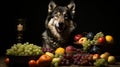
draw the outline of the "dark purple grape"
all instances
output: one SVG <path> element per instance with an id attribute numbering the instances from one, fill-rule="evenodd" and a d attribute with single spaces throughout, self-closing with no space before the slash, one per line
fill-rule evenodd
<path id="1" fill-rule="evenodd" d="M 66 58 L 66 54 L 65 55 L 64 53 L 63 58 Z"/>
<path id="2" fill-rule="evenodd" d="M 66 65 L 70 65 L 70 62 L 68 61 L 66 61 Z"/>
<path id="3" fill-rule="evenodd" d="M 79 60 L 80 58 L 81 57 L 77 57 L 76 59 L 75 57 L 75 60 Z"/>
<path id="4" fill-rule="evenodd" d="M 76 65 L 78 61 L 76 60 L 74 60 L 73 63 L 74 64 Z"/>
<path id="5" fill-rule="evenodd" d="M 54 50 L 52 49 L 49 50 L 51 51 L 49 52 L 54 53 Z"/>
<path id="6" fill-rule="evenodd" d="M 84 60 L 82 59 L 78 60 L 81 62 Z"/>
<path id="7" fill-rule="evenodd" d="M 42 50 L 44 53 L 48 50 L 46 48 L 42 48 Z"/>
<path id="8" fill-rule="evenodd" d="M 43 46 L 42 51 L 45 52 L 43 53 L 48 52 L 54 53 L 54 50 L 51 48 L 44 48 Z"/>
<path id="9" fill-rule="evenodd" d="M 75 54 L 72 56 L 77 57 L 78 54 Z"/>
<path id="10" fill-rule="evenodd" d="M 76 49 L 77 53 L 81 53 L 81 49 Z"/>
<path id="11" fill-rule="evenodd" d="M 72 59 L 72 54 L 66 54 L 66 59 Z"/>
<path id="12" fill-rule="evenodd" d="M 77 65 L 80 65 L 80 62 L 78 60 Z"/>
<path id="13" fill-rule="evenodd" d="M 81 58 L 82 55 L 81 54 L 77 54 L 77 56 Z"/>
<path id="14" fill-rule="evenodd" d="M 63 62 L 66 62 L 66 59 L 62 59 Z"/>
<path id="15" fill-rule="evenodd" d="M 89 63 L 89 61 L 87 60 L 82 60 L 81 63 L 81 65 L 88 65 Z"/>
<path id="16" fill-rule="evenodd" d="M 61 61 L 59 65 L 65 65 L 65 62 Z"/>

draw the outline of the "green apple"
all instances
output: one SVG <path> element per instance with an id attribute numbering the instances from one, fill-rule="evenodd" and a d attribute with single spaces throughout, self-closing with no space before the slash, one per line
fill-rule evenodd
<path id="1" fill-rule="evenodd" d="M 110 64 L 114 64 L 116 60 L 115 57 L 116 56 L 109 56 L 108 59 L 108 63 Z"/>
<path id="2" fill-rule="evenodd" d="M 44 53 L 50 56 L 50 57 L 54 58 L 54 54 L 50 52 L 49 52 Z"/>

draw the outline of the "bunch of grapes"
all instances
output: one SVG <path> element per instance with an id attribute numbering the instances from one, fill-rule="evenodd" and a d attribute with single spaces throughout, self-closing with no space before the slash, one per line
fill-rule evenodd
<path id="1" fill-rule="evenodd" d="M 27 42 L 23 44 L 21 43 L 13 44 L 15 45 L 11 46 L 12 47 L 6 50 L 6 55 L 20 56 L 29 56 L 42 55 L 43 53 L 41 47 L 33 44 L 31 44 L 28 42 Z"/>
<path id="2" fill-rule="evenodd" d="M 75 54 L 73 56 L 73 64 L 76 65 L 92 65 L 92 56 L 90 54 L 86 53 L 82 54 L 84 53 L 81 54 L 79 53 Z"/>
<path id="3" fill-rule="evenodd" d="M 54 49 L 50 48 L 48 48 L 42 47 L 42 50 L 45 54 L 45 52 L 49 52 L 54 53 Z"/>
<path id="4" fill-rule="evenodd" d="M 81 55 L 85 53 L 85 52 L 78 48 L 75 48 L 75 53 L 71 54 L 70 53 L 66 53 L 62 57 L 60 62 L 59 65 L 63 66 L 62 65 L 70 66 L 69 65 L 74 64 L 75 61 L 76 61 L 76 59 L 80 59 L 80 55 Z M 78 54 L 79 54 L 79 57 Z M 79 62 L 78 63 L 79 63 Z M 75 63 L 76 64 L 76 63 Z"/>
<path id="5" fill-rule="evenodd" d="M 87 39 L 82 45 L 83 47 L 83 51 L 88 51 L 91 47 L 91 45 L 98 45 L 98 38 L 103 37 L 104 36 L 103 32 L 98 32 L 97 34 L 96 32 L 96 36 L 95 34 L 92 40 L 91 39 Z"/>
<path id="6" fill-rule="evenodd" d="M 98 59 L 94 62 L 94 66 L 99 67 L 108 67 L 108 64 L 106 60 L 104 59 L 100 59 L 102 58 Z"/>
<path id="7" fill-rule="evenodd" d="M 89 39 L 87 40 L 83 43 L 83 51 L 85 51 L 89 50 L 92 44 L 91 40 Z"/>
<path id="8" fill-rule="evenodd" d="M 94 45 L 97 45 L 98 43 L 98 38 L 103 37 L 104 36 L 103 32 L 98 32 L 94 37 L 92 41 Z"/>
<path id="9" fill-rule="evenodd" d="M 71 65 L 71 64 L 73 60 L 72 57 L 74 56 L 71 54 L 66 54 L 68 53 L 64 54 L 62 58 L 61 59 L 61 60 L 59 64 L 60 66 L 64 65 L 67 66 Z"/>

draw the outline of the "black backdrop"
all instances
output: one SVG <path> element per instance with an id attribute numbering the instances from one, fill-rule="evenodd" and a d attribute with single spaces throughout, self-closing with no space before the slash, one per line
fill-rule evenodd
<path id="1" fill-rule="evenodd" d="M 18 0 L 14 1 L 8 0 L 9 1 L 4 1 L 0 3 L 2 4 L 0 9 L 1 13 L 2 20 L 1 18 L 0 27 L 0 56 L 1 54 L 3 55 L 5 54 L 5 50 L 11 46 L 14 44 L 12 43 L 16 43 L 16 19 L 21 18 L 25 19 L 26 21 L 26 25 L 24 35 L 24 39 L 25 43 L 27 41 L 32 43 L 41 45 L 41 35 L 45 28 L 44 29 L 44 24 L 47 14 L 47 12 L 49 0 L 38 0 L 40 1 L 30 0 L 27 1 L 23 0 Z M 119 51 L 120 46 L 119 33 L 120 35 L 119 26 L 119 17 L 120 19 L 119 12 L 119 4 L 117 1 L 113 0 L 114 1 L 106 0 L 98 0 L 100 1 L 92 0 L 75 0 L 76 5 L 76 9 L 75 20 L 74 20 L 77 24 L 76 32 L 75 33 L 89 32 L 93 32 L 95 33 L 101 31 L 105 33 L 105 34 L 109 34 L 113 36 L 115 40 L 115 43 L 111 50 L 112 50 L 113 54 L 118 55 L 120 54 Z M 69 2 L 69 0 L 53 0 L 59 5 L 67 5 Z"/>

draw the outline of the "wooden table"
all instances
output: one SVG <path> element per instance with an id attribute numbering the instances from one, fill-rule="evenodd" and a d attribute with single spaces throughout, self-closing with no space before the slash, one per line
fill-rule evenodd
<path id="1" fill-rule="evenodd" d="M 3 56 L 2 57 L 0 57 L 0 67 L 9 67 L 9 66 L 8 66 L 4 63 L 4 57 Z M 77 66 L 77 65 L 71 65 L 71 66 L 60 66 L 60 67 L 94 67 L 94 66 Z M 116 64 L 115 65 L 109 65 L 109 67 L 120 67 L 120 62 L 116 62 Z M 14 67 L 19 67 L 19 65 L 15 66 Z M 20 67 L 22 66 L 22 67 L 26 67 L 21 65 Z M 11 67 L 11 66 L 10 67 Z M 13 67 L 13 66 L 12 67 Z"/>

